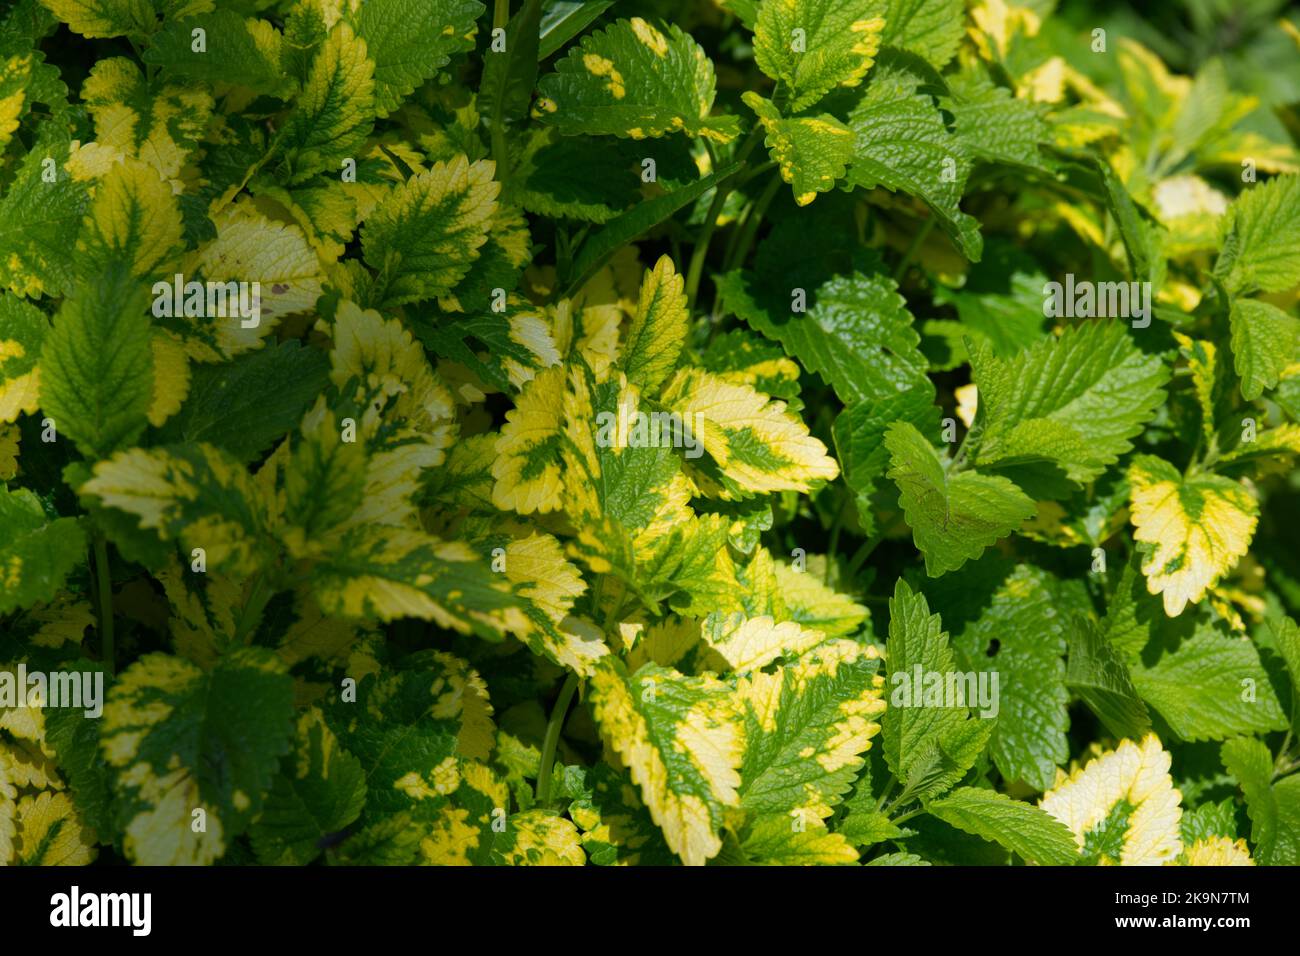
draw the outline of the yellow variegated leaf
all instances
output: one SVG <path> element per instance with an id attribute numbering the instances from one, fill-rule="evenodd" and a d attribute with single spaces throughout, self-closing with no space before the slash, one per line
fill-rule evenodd
<path id="1" fill-rule="evenodd" d="M 829 831 L 820 820 L 804 821 L 800 812 L 789 814 L 763 814 L 746 828 L 740 847 L 744 865 L 795 866 L 834 865 L 852 865 L 858 861 L 859 853 L 842 834 Z"/>
<path id="2" fill-rule="evenodd" d="M 829 481 L 839 474 L 838 466 L 827 454 L 826 447 L 810 434 L 805 424 L 781 402 L 702 370 L 693 368 L 680 370 L 664 388 L 663 403 L 679 415 L 693 432 L 703 425 L 703 446 L 726 477 L 742 492 L 767 493 L 786 490 L 809 491 L 817 481 Z"/>
<path id="3" fill-rule="evenodd" d="M 507 837 L 513 836 L 513 843 L 500 849 L 501 861 L 507 865 L 577 866 L 586 865 L 586 856 L 578 829 L 572 821 L 553 813 L 537 809 L 511 815 L 507 824 Z"/>
<path id="4" fill-rule="evenodd" d="M 779 658 L 795 658 L 826 642 L 827 637 L 823 632 L 805 628 L 795 621 L 776 622 L 769 616 L 751 617 L 738 613 L 726 616 L 714 612 L 705 621 L 702 628 L 703 637 L 713 649 L 724 658 L 736 673 L 742 675 L 763 668 Z"/>
<path id="5" fill-rule="evenodd" d="M 1239 482 L 1212 474 L 1182 476 L 1171 464 L 1153 456 L 1138 455 L 1130 465 L 1131 511 L 1135 540 L 1147 546 L 1142 565 L 1150 594 L 1162 594 L 1165 611 L 1169 616 L 1178 616 L 1189 603 L 1197 603 L 1246 552 L 1256 526 L 1258 505 L 1252 494 Z"/>
<path id="6" fill-rule="evenodd" d="M 46 647 L 59 647 L 64 645 L 81 643 L 86 629 L 94 623 L 95 619 L 89 603 L 67 592 L 61 592 L 53 601 L 28 609 L 27 618 L 38 627 L 30 638 L 34 645 Z"/>
<path id="7" fill-rule="evenodd" d="M 49 321 L 39 309 L 15 295 L 0 292 L 0 423 L 13 422 L 22 414 L 35 412 L 40 406 L 40 374 L 39 363 L 42 347 L 50 328 Z"/>
<path id="8" fill-rule="evenodd" d="M 6 482 L 14 478 L 17 473 L 20 448 L 20 432 L 17 425 L 9 423 L 0 423 L 0 482 Z"/>
<path id="9" fill-rule="evenodd" d="M 623 350 L 622 364 L 629 380 L 652 395 L 675 366 L 688 330 L 689 319 L 682 278 L 675 270 L 672 260 L 667 256 L 662 256 L 651 271 L 647 272 L 641 287 L 638 306 L 630 324 Z"/>
<path id="10" fill-rule="evenodd" d="M 96 62 L 82 88 L 82 97 L 94 117 L 97 144 L 138 159 L 149 165 L 178 192 L 184 187 L 182 172 L 206 132 L 213 108 L 212 95 L 200 89 L 176 86 L 152 88 L 135 63 L 124 57 L 111 57 Z"/>
<path id="11" fill-rule="evenodd" d="M 40 0 L 59 20 L 68 24 L 71 30 L 88 38 L 106 38 L 120 36 L 147 37 L 157 26 L 155 9 L 149 0 Z"/>
<path id="12" fill-rule="evenodd" d="M 1202 839 L 1185 849 L 1183 857 L 1179 862 L 1183 865 L 1192 866 L 1254 866 L 1255 862 L 1252 858 L 1245 840 L 1241 839 L 1234 840 L 1221 836 L 1210 836 Z"/>
<path id="13" fill-rule="evenodd" d="M 340 21 L 331 31 L 316 53 L 308 77 L 296 102 L 296 107 L 282 131 L 282 144 L 291 156 L 291 182 L 300 182 L 321 171 L 334 171 L 342 159 L 353 157 L 369 135 L 374 121 L 374 63 L 367 55 L 367 46 L 346 21 Z"/>
<path id="14" fill-rule="evenodd" d="M 57 766 L 52 759 L 52 754 L 45 754 L 40 744 L 18 740 L 0 739 L 0 778 L 7 778 L 11 784 L 21 789 L 49 790 L 62 791 L 65 785 L 59 775 Z"/>
<path id="15" fill-rule="evenodd" d="M 361 407 L 365 408 L 358 431 L 360 436 L 371 437 L 386 422 L 390 425 L 396 420 L 405 422 L 439 452 L 429 466 L 439 464 L 443 459 L 442 451 L 452 440 L 451 423 L 455 415 L 455 404 L 451 393 L 430 368 L 423 349 L 397 319 L 384 319 L 374 310 L 362 310 L 352 302 L 340 303 L 332 333 L 334 344 L 331 353 L 331 380 L 341 391 L 351 382 L 356 390 L 349 396 Z"/>
<path id="16" fill-rule="evenodd" d="M 874 647 L 836 639 L 771 672 L 756 670 L 739 681 L 737 691 L 745 716 L 746 749 L 741 768 L 741 805 L 756 813 L 799 814 L 796 823 L 812 824 L 830 816 L 857 776 L 873 737 L 880 732 L 879 716 L 885 709 L 883 676 L 877 673 L 878 653 Z"/>
<path id="17" fill-rule="evenodd" d="M 9 865 L 14 859 L 17 837 L 17 786 L 8 778 L 7 765 L 0 761 L 0 865 Z"/>
<path id="18" fill-rule="evenodd" d="M 269 220 L 250 203 L 239 203 L 223 210 L 212 218 L 218 235 L 199 250 L 197 267 L 205 280 L 222 283 L 259 283 L 258 298 L 260 317 L 257 326 L 244 327 L 244 320 L 237 314 L 206 319 L 210 327 L 204 330 L 203 340 L 215 348 L 220 356 L 228 357 L 260 347 L 261 342 L 284 316 L 313 309 L 321 292 L 322 270 L 318 260 L 299 227 Z M 198 358 L 211 360 L 199 353 Z"/>
<path id="19" fill-rule="evenodd" d="M 592 708 L 607 746 L 616 753 L 641 791 L 641 796 L 670 848 L 688 865 L 701 865 L 720 851 L 724 809 L 738 805 L 739 767 L 743 744 L 741 726 L 729 689 L 712 677 L 685 677 L 676 671 L 648 663 L 631 676 L 620 662 L 607 657 L 598 664 L 590 680 L 589 691 Z"/>
<path id="20" fill-rule="evenodd" d="M 222 855 L 228 842 L 244 830 L 259 813 L 282 754 L 289 749 L 293 711 L 293 683 L 280 660 L 263 648 L 243 647 L 224 656 L 207 672 L 182 659 L 161 653 L 146 654 L 120 674 L 109 693 L 100 738 L 100 750 L 113 775 L 117 812 L 125 821 L 123 845 L 128 858 L 145 865 L 188 865 L 209 863 Z M 206 828 L 197 831 L 192 825 L 197 810 L 202 810 Z"/>
<path id="21" fill-rule="evenodd" d="M 1041 799 L 1039 806 L 1071 829 L 1084 862 L 1114 865 L 1159 865 L 1174 861 L 1183 850 L 1179 828 L 1182 815 L 1180 792 L 1175 788 L 1169 772 L 1171 758 L 1154 734 L 1149 734 L 1139 743 L 1128 739 L 1069 774 L 1058 769 L 1056 785 Z"/>
<path id="22" fill-rule="evenodd" d="M 26 88 L 29 81 L 33 59 L 30 54 L 12 56 L 0 63 L 0 151 L 6 147 L 18 125 L 23 112 L 26 99 Z"/>
<path id="23" fill-rule="evenodd" d="M 156 331 L 150 340 L 153 360 L 153 394 L 147 414 L 151 425 L 159 428 L 166 420 L 179 411 L 189 392 L 190 380 L 189 358 L 181 341 L 167 331 Z"/>
<path id="24" fill-rule="evenodd" d="M 384 274 L 384 305 L 391 306 L 445 296 L 467 275 L 486 241 L 497 207 L 500 184 L 494 180 L 495 163 L 485 160 L 470 163 L 464 154 L 448 162 L 434 164 L 427 172 L 414 175 L 385 198 L 368 218 L 361 232 L 363 256 L 367 264 Z"/>
<path id="25" fill-rule="evenodd" d="M 530 600 L 540 613 L 528 635 L 528 643 L 537 651 L 584 677 L 589 676 L 597 660 L 610 652 L 600 630 L 589 623 L 569 615 L 575 599 L 585 592 L 586 585 L 578 568 L 566 560 L 561 544 L 551 535 L 535 533 L 525 538 L 510 541 L 504 548 L 505 575 L 517 588 L 519 593 Z"/>
<path id="26" fill-rule="evenodd" d="M 170 185 L 162 179 L 155 168 L 140 160 L 125 156 L 111 166 L 96 185 L 89 211 L 78 242 L 78 254 L 86 258 L 88 269 L 93 272 L 101 271 L 111 263 L 120 262 L 135 276 L 145 277 L 161 271 L 159 267 L 182 243 L 181 213 Z"/>
<path id="27" fill-rule="evenodd" d="M 868 14 L 879 6 L 846 0 L 773 0 L 760 5 L 755 27 L 754 52 L 757 63 L 766 74 L 787 88 L 790 95 L 789 109 L 793 112 L 810 107 L 836 86 L 851 87 L 858 85 L 874 62 L 887 21 L 881 17 Z"/>
<path id="28" fill-rule="evenodd" d="M 846 636 L 855 632 L 870 616 L 867 608 L 824 584 L 819 569 L 825 566 L 825 560 L 813 560 L 818 556 L 810 556 L 807 568 L 801 571 L 783 562 L 774 563 L 776 579 L 786 611 L 785 616 L 805 626 L 822 631 L 828 637 Z"/>
<path id="29" fill-rule="evenodd" d="M 215 572 L 194 573 L 171 556 L 168 563 L 155 574 L 163 588 L 172 612 L 167 623 L 177 650 L 184 657 L 202 667 L 211 667 L 236 631 L 237 624 L 236 615 L 244 606 L 246 589 L 234 578 Z"/>
<path id="30" fill-rule="evenodd" d="M 15 859 L 19 865 L 36 866 L 82 866 L 91 863 L 97 855 L 95 832 L 83 823 L 69 794 L 45 791 L 38 794 L 24 796 L 18 801 L 16 809 L 17 834 Z"/>
<path id="31" fill-rule="evenodd" d="M 496 444 L 497 457 L 491 470 L 495 481 L 492 494 L 493 503 L 499 508 L 525 514 L 553 511 L 559 509 L 564 485 L 560 455 L 563 439 L 566 393 L 566 378 L 564 367 L 554 366 L 539 373 L 523 386 L 514 410 L 506 413 L 506 420 Z"/>
<path id="32" fill-rule="evenodd" d="M 118 509 L 138 518 L 142 528 L 155 530 L 165 539 L 179 541 L 187 551 L 204 548 L 208 569 L 232 575 L 251 575 L 268 557 L 268 543 L 265 538 L 266 506 L 244 466 L 219 449 L 205 444 L 188 444 L 149 450 L 137 448 L 121 452 L 95 466 L 93 477 L 80 488 L 81 494 L 95 497 L 106 507 Z"/>

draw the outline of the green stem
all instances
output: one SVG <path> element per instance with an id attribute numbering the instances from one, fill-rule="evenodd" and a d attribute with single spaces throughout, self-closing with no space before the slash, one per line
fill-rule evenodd
<path id="1" fill-rule="evenodd" d="M 876 810 L 880 811 L 883 807 L 887 799 L 894 789 L 897 783 L 897 778 L 891 776 L 880 796 L 876 805 Z"/>
<path id="2" fill-rule="evenodd" d="M 905 253 L 894 274 L 894 281 L 900 284 L 916 253 L 934 226 L 935 218 L 928 218 L 917 232 Z"/>
<path id="3" fill-rule="evenodd" d="M 108 669 L 110 675 L 115 673 L 115 656 L 114 627 L 111 584 L 107 542 L 102 532 L 97 532 L 94 536 L 93 542 L 98 594 L 98 627 L 100 638 L 101 657 Z"/>
<path id="4" fill-rule="evenodd" d="M 850 582 L 855 580 L 862 567 L 883 538 L 879 533 L 868 539 L 851 558 L 848 571 L 848 578 Z"/>
<path id="5" fill-rule="evenodd" d="M 718 225 L 718 220 L 728 196 L 745 171 L 744 164 L 753 150 L 762 139 L 761 128 L 755 128 L 736 153 L 735 162 L 742 166 L 733 174 L 717 184 L 713 200 L 707 212 L 703 229 L 697 241 L 688 270 L 685 287 L 689 310 L 694 308 L 705 261 L 712 236 Z"/>
<path id="6" fill-rule="evenodd" d="M 538 804 L 545 806 L 551 800 L 552 780 L 552 772 L 555 754 L 566 714 L 578 684 L 578 675 L 571 671 L 567 676 L 554 705 L 546 728 L 541 757 L 536 793 Z"/>
<path id="7" fill-rule="evenodd" d="M 734 253 L 724 267 L 728 270 L 740 267 L 747 256 L 768 208 L 778 192 L 782 181 L 779 173 L 775 173 L 756 202 L 739 236 Z"/>
<path id="8" fill-rule="evenodd" d="M 265 606 L 274 595 L 275 591 L 269 587 L 266 572 L 259 572 L 239 619 L 233 638 L 235 644 L 244 644 L 256 629 Z"/>
<path id="9" fill-rule="evenodd" d="M 897 826 L 925 812 L 924 808 L 917 808 L 891 820 L 890 822 Z"/>

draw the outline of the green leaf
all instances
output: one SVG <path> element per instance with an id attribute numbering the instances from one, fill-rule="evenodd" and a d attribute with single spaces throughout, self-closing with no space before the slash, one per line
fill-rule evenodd
<path id="1" fill-rule="evenodd" d="M 316 395 L 322 393 L 328 382 L 328 359 L 322 351 L 305 347 L 291 339 L 239 357 L 226 364 L 197 366 L 193 370 L 188 398 L 178 413 L 169 420 L 156 437 L 163 443 L 202 442 L 215 446 L 246 462 L 253 460 L 298 423 Z"/>
<path id="2" fill-rule="evenodd" d="M 1014 96 L 1011 90 L 995 85 L 982 72 L 970 71 L 947 77 L 952 99 L 944 101 L 954 114 L 957 133 L 973 159 L 1042 171 L 1048 167 L 1039 148 L 1052 145 L 1051 133 L 1037 106 L 1028 100 Z M 931 3 L 924 5 L 934 8 L 943 4 Z M 955 19 L 959 24 L 961 17 L 959 13 Z"/>
<path id="3" fill-rule="evenodd" d="M 365 803 L 366 787 L 364 772 L 360 760 L 340 747 L 319 709 L 311 708 L 297 720 L 294 749 L 281 760 L 280 771 L 267 795 L 264 810 L 249 833 L 258 861 L 268 865 L 305 865 L 321 854 L 322 840 L 342 830 L 357 819 Z"/>
<path id="4" fill-rule="evenodd" d="M 900 421 L 887 428 L 883 441 L 890 454 L 891 465 L 887 473 L 900 490 L 900 502 L 915 542 L 925 556 L 927 573 L 934 577 L 957 568 L 1009 533 L 1035 512 L 1034 501 L 1007 479 L 970 472 L 946 473 L 937 451 L 913 425 Z"/>
<path id="5" fill-rule="evenodd" d="M 953 653 L 939 616 L 931 613 L 924 595 L 914 592 L 900 577 L 890 602 L 889 638 L 886 647 L 886 680 L 890 704 L 882 719 L 884 757 L 895 777 L 905 780 L 931 747 L 946 732 L 954 730 L 967 719 L 966 706 L 926 705 L 923 687 L 914 686 L 917 669 L 924 676 L 938 674 L 941 681 L 956 669 Z"/>
<path id="6" fill-rule="evenodd" d="M 553 55 L 570 40 L 589 26 L 613 4 L 613 0 L 551 0 L 546 6 L 540 24 L 540 43 L 538 51 L 538 60 L 545 60 Z"/>
<path id="7" fill-rule="evenodd" d="M 1151 728 L 1150 717 L 1133 683 L 1124 659 L 1097 626 L 1086 620 L 1080 620 L 1070 639 L 1066 683 L 1098 717 L 1109 732 L 1117 738 L 1140 738 Z"/>
<path id="8" fill-rule="evenodd" d="M 1006 780 L 1021 780 L 1038 790 L 1046 790 L 1054 783 L 1057 767 L 1068 759 L 1069 696 L 1065 683 L 1067 672 L 1063 658 L 1071 616 L 1083 613 L 1088 604 L 1080 588 L 1072 587 L 1033 565 L 1024 564 L 1016 567 L 994 594 L 988 607 L 954 642 L 971 669 L 988 672 L 990 680 L 997 674 L 997 723 L 989 753 Z"/>
<path id="9" fill-rule="evenodd" d="M 796 203 L 801 206 L 811 203 L 819 192 L 827 192 L 844 176 L 847 164 L 853 156 L 853 131 L 831 115 L 784 117 L 771 102 L 752 92 L 746 92 L 742 98 L 747 105 L 755 111 L 766 131 L 765 142 L 779 168 L 782 178 L 793 187 Z"/>
<path id="10" fill-rule="evenodd" d="M 1283 292 L 1300 283 L 1300 175 L 1292 174 L 1275 178 L 1246 190 L 1231 205 L 1222 222 L 1223 248 L 1213 271 L 1232 295 L 1261 290 L 1267 292 Z"/>
<path id="11" fill-rule="evenodd" d="M 1251 824 L 1251 841 L 1254 845 L 1256 858 L 1262 865 L 1300 865 L 1300 775 L 1293 775 L 1273 784 L 1274 762 L 1268 747 L 1260 740 L 1248 737 L 1239 737 L 1225 742 L 1220 750 L 1223 766 L 1237 781 L 1244 793 Z"/>
<path id="12" fill-rule="evenodd" d="M 925 375 L 929 363 L 918 349 L 920 339 L 905 301 L 893 280 L 883 273 L 878 259 L 863 257 L 847 266 L 826 246 L 835 236 L 819 232 L 819 223 L 797 219 L 776 228 L 760 249 L 753 270 L 732 271 L 718 278 L 719 293 L 726 307 L 764 335 L 781 343 L 787 353 L 828 381 L 845 404 L 880 400 L 917 387 L 932 396 L 933 389 Z M 806 311 L 794 311 L 801 301 Z"/>
<path id="13" fill-rule="evenodd" d="M 1246 298 L 1235 298 L 1232 303 L 1230 314 L 1231 342 L 1235 370 L 1241 381 L 1241 394 L 1248 402 L 1257 399 L 1266 390 L 1276 387 L 1285 369 L 1300 357 L 1300 320 L 1267 302 Z"/>
<path id="14" fill-rule="evenodd" d="M 942 69 L 956 53 L 964 32 L 965 12 L 962 0 L 876 0 L 871 6 L 871 13 L 881 15 L 885 21 L 882 44 L 907 51 L 922 57 L 937 69 Z"/>
<path id="15" fill-rule="evenodd" d="M 666 220 L 679 210 L 695 201 L 718 184 L 742 168 L 740 164 L 732 164 L 690 184 L 649 200 L 642 201 L 610 222 L 584 242 L 574 259 L 564 296 L 570 298 L 625 245 Z"/>
<path id="16" fill-rule="evenodd" d="M 709 117 L 715 94 L 714 66 L 697 43 L 674 24 L 663 31 L 637 16 L 587 35 L 556 66 L 556 72 L 540 78 L 540 98 L 533 106 L 534 116 L 568 134 L 589 133 L 641 139 L 680 131 L 689 136 L 704 136 L 724 144 L 735 138 L 741 127 L 735 116 Z"/>
<path id="17" fill-rule="evenodd" d="M 929 96 L 920 92 L 921 80 L 893 63 L 879 63 L 865 92 L 848 113 L 846 123 L 856 133 L 854 156 L 847 173 L 850 184 L 868 189 L 879 187 L 912 195 L 926 203 L 940 225 L 969 261 L 979 261 L 984 243 L 975 220 L 961 211 L 958 204 L 970 170 L 970 157 L 962 139 L 946 127 L 942 115 Z"/>
<path id="18" fill-rule="evenodd" d="M 669 847 L 688 865 L 700 865 L 718 853 L 725 808 L 737 806 L 740 778 L 737 773 L 742 754 L 742 729 L 726 686 L 712 677 L 686 677 L 669 668 L 647 663 L 631 676 L 618 660 L 608 656 L 599 662 L 588 686 L 592 710 L 606 744 L 621 756 Z"/>
<path id="19" fill-rule="evenodd" d="M 505 49 L 497 52 L 491 44 L 484 54 L 484 68 L 478 96 L 486 124 L 492 130 L 502 130 L 509 124 L 524 118 L 527 113 L 538 75 L 538 46 L 542 0 L 525 0 L 520 9 L 510 20 L 506 28 Z M 494 154 L 500 163 L 504 158 Z"/>
<path id="20" fill-rule="evenodd" d="M 1137 281 L 1149 281 L 1157 290 L 1163 282 L 1165 267 L 1162 251 L 1164 236 L 1162 227 L 1147 213 L 1139 207 L 1128 190 L 1108 162 L 1097 157 L 1095 164 L 1101 178 L 1103 191 L 1108 210 L 1116 224 L 1128 258 L 1131 276 Z"/>
<path id="21" fill-rule="evenodd" d="M 108 695 L 101 732 L 101 752 L 115 775 L 116 813 L 127 858 L 144 865 L 203 865 L 220 858 L 229 846 L 261 812 L 281 755 L 289 749 L 293 714 L 293 683 L 275 656 L 261 648 L 239 648 L 206 673 L 180 658 L 154 653 L 140 658 L 119 676 Z M 192 826 L 192 810 L 204 810 L 206 829 L 197 832 Z"/>
<path id="22" fill-rule="evenodd" d="M 86 537 L 75 518 L 48 519 L 36 495 L 24 488 L 9 490 L 0 487 L 0 523 L 5 529 L 4 543 L 0 545 L 0 615 L 52 599 L 62 588 L 69 574 L 85 561 Z"/>
<path id="23" fill-rule="evenodd" d="M 872 66 L 886 21 L 874 13 L 872 0 L 785 0 L 760 3 L 754 37 L 754 57 L 762 71 L 783 86 L 789 95 L 789 111 L 802 110 L 817 103 L 831 88 L 857 86 Z"/>
<path id="24" fill-rule="evenodd" d="M 501 185 L 493 180 L 494 165 L 483 160 L 471 164 L 464 155 L 449 162 L 434 164 L 428 171 L 415 176 L 391 192 L 368 219 L 361 231 L 363 257 L 368 265 L 381 272 L 385 308 L 445 296 L 466 276 L 487 239 Z"/>
<path id="25" fill-rule="evenodd" d="M 1187 741 L 1222 740 L 1235 735 L 1285 729 L 1288 723 L 1253 644 L 1247 639 L 1226 636 L 1205 625 L 1173 651 L 1166 652 L 1152 667 L 1135 667 L 1132 679 L 1143 699 L 1156 710 L 1175 733 Z"/>
<path id="26" fill-rule="evenodd" d="M 877 481 L 889 465 L 889 452 L 883 442 L 884 433 L 893 422 L 902 421 L 915 425 L 923 434 L 933 434 L 939 431 L 939 409 L 934 405 L 932 387 L 927 379 L 905 391 L 873 401 L 850 405 L 835 418 L 833 433 L 837 455 L 846 482 L 857 496 L 860 519 L 865 523 L 871 512 L 869 496 Z"/>
<path id="27" fill-rule="evenodd" d="M 973 376 L 979 389 L 980 411 L 985 424 L 977 458 L 979 465 L 1021 469 L 1041 464 L 1060 469 L 1071 482 L 1091 482 L 1132 447 L 1131 442 L 1163 401 L 1168 372 L 1159 358 L 1140 352 L 1122 325 L 1111 320 L 1070 327 L 1059 337 L 1043 338 L 1032 348 L 1006 361 L 981 348 L 971 353 Z"/>
<path id="28" fill-rule="evenodd" d="M 153 358 L 146 291 L 119 271 L 82 285 L 63 304 L 41 352 L 41 406 L 60 432 L 70 437 L 86 456 L 101 458 L 134 441 L 145 428 L 153 391 Z"/>
<path id="29" fill-rule="evenodd" d="M 382 117 L 396 110 L 407 96 L 448 64 L 452 55 L 473 48 L 477 20 L 486 7 L 477 0 L 368 0 L 355 11 L 355 24 L 358 36 L 364 40 L 367 54 L 374 63 L 374 93 L 376 113 Z"/>
<path id="30" fill-rule="evenodd" d="M 163 70 L 168 76 L 188 79 L 205 84 L 237 84 L 261 93 L 274 94 L 283 92 L 287 79 L 281 67 L 282 37 L 267 21 L 244 17 L 232 10 L 219 10 L 167 21 L 141 56 L 145 63 Z M 194 50 L 194 32 L 197 28 L 204 31 L 204 51 Z"/>
<path id="31" fill-rule="evenodd" d="M 930 814 L 961 830 L 1000 844 L 1026 861 L 1050 865 L 1071 865 L 1077 860 L 1078 852 L 1073 836 L 1065 825 L 1037 807 L 1014 800 L 1007 795 L 990 790 L 962 787 L 940 800 L 930 802 L 925 808 Z"/>

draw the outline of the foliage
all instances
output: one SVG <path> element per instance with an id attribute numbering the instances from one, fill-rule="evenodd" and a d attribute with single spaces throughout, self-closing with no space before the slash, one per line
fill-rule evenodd
<path id="1" fill-rule="evenodd" d="M 1300 516 L 1300 29 L 1251 13 L 1234 46 L 1189 2 L 1199 57 L 1188 58 L 1132 12 L 996 0 L 660 0 L 647 3 L 475 0 L 4 0 L 0 24 L 0 863 L 270 864 L 1298 864 L 1300 848 L 1300 559 L 1286 531 Z M 104 682 L 102 703 L 27 697 L 19 671 Z M 1277 64 L 1266 82 L 1249 79 L 1254 54 Z"/>

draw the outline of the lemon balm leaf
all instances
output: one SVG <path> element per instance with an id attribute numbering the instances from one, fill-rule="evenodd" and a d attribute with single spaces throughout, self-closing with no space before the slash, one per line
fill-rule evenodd
<path id="1" fill-rule="evenodd" d="M 736 807 L 743 734 L 728 688 L 712 677 L 686 677 L 668 668 L 648 663 L 630 675 L 620 661 L 601 661 L 590 680 L 590 700 L 605 743 L 620 755 L 668 846 L 688 865 L 701 865 L 718 853 L 722 845 L 719 834 L 727 807 Z"/>
<path id="2" fill-rule="evenodd" d="M 0 514 L 7 530 L 5 543 L 0 546 L 0 615 L 49 600 L 63 587 L 69 574 L 85 561 L 86 536 L 75 518 L 48 518 L 36 496 L 25 488 L 11 490 L 0 490 Z"/>
<path id="3" fill-rule="evenodd" d="M 167 654 L 147 654 L 122 673 L 113 686 L 104 709 L 100 751 L 116 777 L 116 820 L 124 833 L 124 850 L 130 860 L 143 865 L 209 864 L 222 855 L 229 843 L 244 831 L 261 810 L 281 755 L 289 749 L 293 723 L 292 681 L 274 655 L 261 648 L 241 648 L 224 657 L 207 673 L 185 661 Z M 191 827 L 193 810 L 204 811 L 206 828 L 201 831 Z"/>
<path id="4" fill-rule="evenodd" d="M 940 456 L 914 425 L 898 421 L 885 432 L 884 443 L 889 450 L 891 463 L 887 474 L 899 488 L 901 504 L 917 546 L 925 556 L 927 572 L 933 577 L 954 570 L 1015 530 L 1036 510 L 1032 499 L 1006 478 L 969 472 L 946 474 Z"/>
<path id="5" fill-rule="evenodd" d="M 679 131 L 689 136 L 704 136 L 724 144 L 740 133 L 739 120 L 732 116 L 710 116 L 715 94 L 714 66 L 697 43 L 675 25 L 662 29 L 637 16 L 584 36 L 577 47 L 556 63 L 555 71 L 539 80 L 540 98 L 534 102 L 533 115 L 567 134 L 586 133 L 635 138 L 656 137 Z"/>
<path id="6" fill-rule="evenodd" d="M 1134 459 L 1128 472 L 1131 486 L 1130 510 L 1135 540 L 1146 546 L 1142 566 L 1150 593 L 1161 595 L 1167 615 L 1180 615 L 1188 603 L 1195 604 L 1246 552 L 1256 526 L 1258 505 L 1253 495 L 1241 483 L 1213 474 L 1181 476 L 1171 464 L 1155 456 L 1141 455 Z"/>
<path id="7" fill-rule="evenodd" d="M 780 170 L 782 178 L 792 186 L 797 205 L 806 205 L 813 201 L 818 193 L 829 191 L 842 178 L 853 155 L 854 136 L 852 130 L 833 116 L 827 115 L 783 117 L 771 102 L 752 92 L 746 92 L 743 101 L 754 110 L 766 132 L 765 142 Z"/>
<path id="8" fill-rule="evenodd" d="M 482 15 L 485 6 L 477 0 L 377 0 L 360 5 L 355 14 L 356 33 L 365 43 L 368 56 L 374 62 L 375 106 L 379 116 L 389 115 L 423 82 L 436 76 L 453 54 L 473 48 L 477 17 Z"/>
<path id="9" fill-rule="evenodd" d="M 762 71 L 788 89 L 790 111 L 798 111 L 813 105 L 835 87 L 857 86 L 872 67 L 887 21 L 873 12 L 877 5 L 869 0 L 838 2 L 834 0 L 767 0 L 759 5 L 757 22 L 754 28 L 754 56 Z"/>
<path id="10" fill-rule="evenodd" d="M 1248 298 L 1233 299 L 1230 313 L 1231 343 L 1234 365 L 1241 382 L 1241 396 L 1249 401 L 1259 398 L 1265 391 L 1276 387 L 1285 369 L 1300 357 L 1300 319 L 1267 302 Z"/>
<path id="11" fill-rule="evenodd" d="M 145 289 L 118 271 L 82 285 L 75 295 L 66 299 L 43 346 L 41 356 L 41 404 L 48 417 L 89 456 L 101 458 L 134 441 L 145 428 L 153 391 L 153 355 Z"/>
<path id="12" fill-rule="evenodd" d="M 379 271 L 383 285 L 385 304 L 392 306 L 447 295 L 466 274 L 486 241 L 501 185 L 493 180 L 494 166 L 489 160 L 470 163 L 464 155 L 449 162 L 434 164 L 429 171 L 416 175 L 390 194 L 367 220 L 361 231 L 363 256 L 368 265 Z"/>

